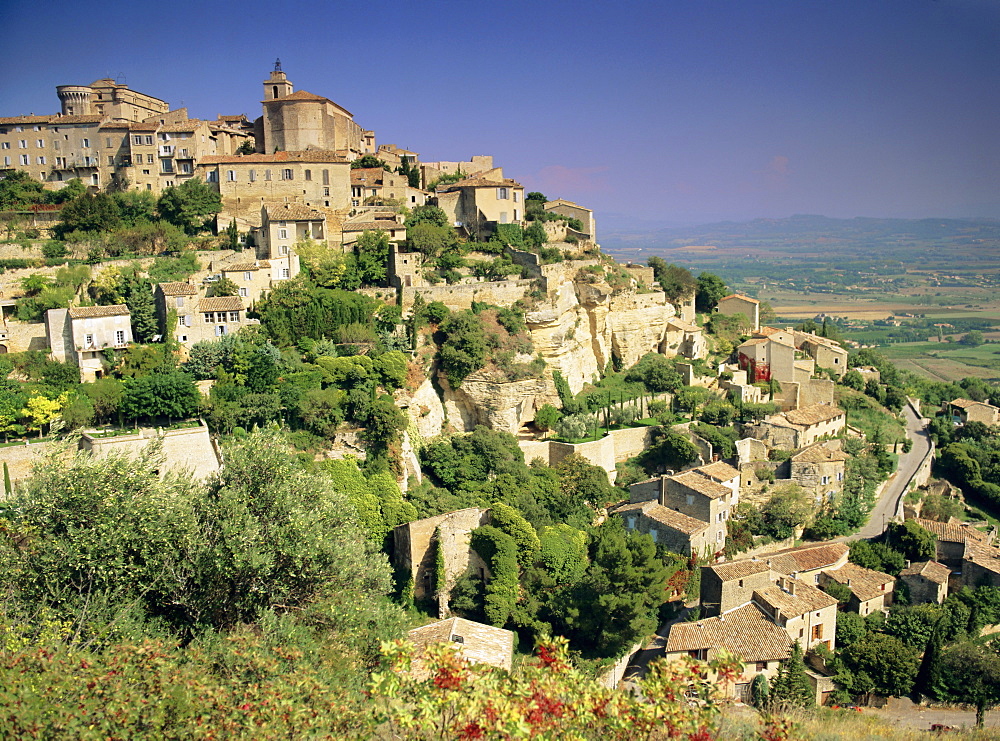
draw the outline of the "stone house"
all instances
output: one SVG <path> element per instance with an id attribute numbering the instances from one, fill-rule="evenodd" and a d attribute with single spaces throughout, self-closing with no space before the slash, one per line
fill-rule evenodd
<path id="1" fill-rule="evenodd" d="M 936 537 L 936 553 L 935 560 L 953 569 L 960 569 L 966 552 L 966 543 L 970 542 L 982 546 L 989 546 L 993 541 L 994 532 L 985 533 L 965 523 L 952 518 L 947 523 L 915 517 L 915 522 Z"/>
<path id="2" fill-rule="evenodd" d="M 701 567 L 700 602 L 705 615 L 716 615 L 727 612 L 750 601 L 755 590 L 764 588 L 771 584 L 776 576 L 765 560 L 754 558 L 727 562 Z"/>
<path id="3" fill-rule="evenodd" d="M 834 650 L 838 600 L 800 579 L 789 576 L 780 576 L 776 583 L 754 591 L 753 598 L 767 616 L 786 632 L 791 639 L 799 643 L 804 653 L 820 643 L 830 650 Z"/>
<path id="4" fill-rule="evenodd" d="M 771 680 L 776 676 L 781 665 L 791 654 L 791 642 L 785 630 L 777 625 L 754 603 L 746 603 L 717 616 L 691 622 L 679 622 L 672 625 L 665 643 L 664 655 L 667 660 L 687 656 L 702 660 L 713 660 L 721 649 L 735 655 L 743 665 L 742 674 L 723 690 L 725 695 L 744 702 L 749 701 L 749 689 L 754 676 L 761 674 Z"/>
<path id="5" fill-rule="evenodd" d="M 493 158 L 489 155 L 474 155 L 467 161 L 448 161 L 426 162 L 420 163 L 421 175 L 423 184 L 429 184 L 444 175 L 462 174 L 466 176 L 474 176 L 494 169 Z"/>
<path id="6" fill-rule="evenodd" d="M 813 492 L 817 502 L 831 501 L 834 495 L 842 491 L 846 462 L 849 456 L 840 449 L 840 440 L 817 442 L 794 454 L 789 460 L 790 479 L 804 488 Z"/>
<path id="7" fill-rule="evenodd" d="M 235 333 L 248 324 L 245 307 L 242 299 L 236 296 L 201 298 L 198 302 L 192 316 L 193 324 L 187 328 L 188 345 L 205 340 L 213 340 L 225 335 Z"/>
<path id="8" fill-rule="evenodd" d="M 731 316 L 741 314 L 747 318 L 751 330 L 756 331 L 760 329 L 760 311 L 759 313 L 760 301 L 741 294 L 731 294 L 719 300 L 717 307 L 717 312 L 722 315 Z"/>
<path id="9" fill-rule="evenodd" d="M 662 352 L 668 355 L 676 354 L 691 359 L 697 359 L 705 357 L 708 352 L 707 342 L 701 328 L 677 317 L 673 317 L 667 320 L 665 327 Z"/>
<path id="10" fill-rule="evenodd" d="M 940 604 L 947 597 L 949 581 L 951 570 L 946 566 L 935 561 L 926 561 L 909 564 L 900 574 L 899 578 L 907 587 L 910 604 L 935 603 Z"/>
<path id="11" fill-rule="evenodd" d="M 51 309 L 46 312 L 45 321 L 49 345 L 53 359 L 62 362 L 72 361 L 79 366 L 81 382 L 94 381 L 103 375 L 106 364 L 102 353 L 109 350 L 126 348 L 133 340 L 129 309 L 124 305 L 73 307 L 66 309 Z"/>
<path id="12" fill-rule="evenodd" d="M 356 207 L 367 205 L 397 205 L 412 208 L 425 204 L 427 200 L 426 192 L 409 186 L 407 176 L 386 170 L 380 167 L 373 168 L 351 168 L 351 206 Z"/>
<path id="13" fill-rule="evenodd" d="M 515 633 L 507 630 L 457 617 L 450 617 L 408 631 L 406 638 L 414 644 L 418 652 L 430 645 L 441 643 L 452 643 L 462 658 L 472 664 L 484 664 L 511 671 L 515 641 Z M 410 671 L 417 677 L 429 676 L 420 659 L 413 663 Z"/>
<path id="14" fill-rule="evenodd" d="M 294 203 L 280 203 L 278 204 L 265 204 L 261 209 L 261 228 L 254 231 L 257 258 L 269 261 L 271 270 L 269 279 L 273 282 L 296 277 L 300 270 L 300 260 L 295 248 L 296 244 L 307 241 L 313 241 L 322 244 L 327 243 L 330 237 L 325 214 L 320 210 Z"/>
<path id="15" fill-rule="evenodd" d="M 496 225 L 509 223 L 520 224 L 524 217 L 524 187 L 513 180 L 504 178 L 500 167 L 491 171 L 444 186 L 444 190 L 437 193 L 438 206 L 446 212 L 454 225 L 463 229 L 469 236 L 480 237 L 489 236 L 495 229 Z"/>
<path id="16" fill-rule="evenodd" d="M 190 332 L 197 322 L 197 301 L 198 289 L 192 284 L 185 282 L 169 282 L 157 284 L 154 294 L 162 334 L 167 335 L 167 324 L 171 311 L 176 311 L 176 325 L 175 334 L 178 341 L 183 345 L 189 344 Z"/>
<path id="17" fill-rule="evenodd" d="M 815 362 L 817 367 L 832 370 L 838 378 L 844 375 L 848 369 L 848 352 L 835 341 L 812 333 L 793 331 L 793 340 L 796 348 L 808 354 Z"/>
<path id="18" fill-rule="evenodd" d="M 543 206 L 544 211 L 568 217 L 578 219 L 581 223 L 583 229 L 579 232 L 569 232 L 582 239 L 591 240 L 596 239 L 596 224 L 592 210 L 570 201 L 563 199 L 557 199 L 546 202 Z"/>
<path id="19" fill-rule="evenodd" d="M 213 270 L 218 270 L 218 274 L 236 284 L 238 288 L 238 297 L 251 304 L 259 300 L 262 295 L 271 289 L 273 284 L 272 277 L 272 268 L 270 262 L 266 260 L 254 260 L 245 262 L 235 262 L 225 263 L 217 267 L 213 265 Z"/>
<path id="20" fill-rule="evenodd" d="M 806 545 L 767 554 L 766 561 L 771 569 L 779 573 L 797 577 L 811 584 L 819 584 L 820 572 L 839 569 L 848 563 L 849 548 L 847 544 L 835 542 Z"/>
<path id="21" fill-rule="evenodd" d="M 434 598 L 435 592 L 441 593 L 446 607 L 447 594 L 457 579 L 470 570 L 485 576 L 487 566 L 470 546 L 471 532 L 477 528 L 490 522 L 489 509 L 472 507 L 423 519 L 397 526 L 393 531 L 394 543 L 394 560 L 399 567 L 409 572 L 413 585 L 414 599 Z M 436 557 L 440 549 L 444 564 L 444 585 L 435 585 Z"/>
<path id="22" fill-rule="evenodd" d="M 974 588 L 988 586 L 1000 588 L 1000 548 L 984 544 L 977 541 L 966 541 L 962 563 L 962 585 Z"/>
<path id="23" fill-rule="evenodd" d="M 155 439 L 161 447 L 163 463 L 160 473 L 188 473 L 196 479 L 204 481 L 221 469 L 221 453 L 203 420 L 198 425 L 165 430 L 159 429 L 142 428 L 133 433 L 112 435 L 107 437 L 98 432 L 82 432 L 78 448 L 99 457 L 114 453 L 135 456 L 141 454 Z"/>
<path id="24" fill-rule="evenodd" d="M 833 437 L 843 431 L 846 425 L 846 413 L 838 407 L 825 404 L 818 404 L 767 416 L 764 420 L 748 428 L 750 436 L 765 442 L 775 449 L 794 450 L 809 446 L 825 437 Z"/>
<path id="25" fill-rule="evenodd" d="M 736 347 L 739 369 L 747 371 L 748 382 L 775 381 L 806 382 L 813 375 L 814 363 L 801 357 L 797 352 L 791 339 L 777 335 L 768 337 L 764 336 L 755 336 Z"/>
<path id="26" fill-rule="evenodd" d="M 838 568 L 824 571 L 820 574 L 819 582 L 822 587 L 833 581 L 849 588 L 852 595 L 847 604 L 847 609 L 864 616 L 876 611 L 885 612 L 892 601 L 895 578 L 888 574 L 864 568 L 852 562 L 848 562 Z"/>
<path id="27" fill-rule="evenodd" d="M 960 398 L 953 401 L 949 404 L 951 416 L 956 424 L 964 424 L 971 421 L 980 422 L 987 425 L 995 425 L 1000 424 L 1000 408 L 986 402 L 979 402 Z"/>
<path id="28" fill-rule="evenodd" d="M 421 270 L 423 263 L 423 255 L 418 252 L 411 252 L 401 251 L 398 245 L 390 244 L 389 256 L 387 268 L 387 276 L 390 285 L 397 288 L 412 287 L 422 287 L 425 283 Z"/>
<path id="29" fill-rule="evenodd" d="M 344 221 L 342 225 L 342 245 L 345 252 L 350 251 L 365 231 L 383 231 L 391 243 L 398 244 L 406 240 L 407 231 L 400 214 L 363 213 L 355 217 Z"/>
<path id="30" fill-rule="evenodd" d="M 620 517 L 628 530 L 649 534 L 654 542 L 663 545 L 672 552 L 687 556 L 709 556 L 718 549 L 711 536 L 709 523 L 696 519 L 664 506 L 655 501 L 647 501 L 627 504 L 613 509 L 610 513 Z"/>
<path id="31" fill-rule="evenodd" d="M 716 480 L 720 473 L 705 472 L 701 469 L 694 469 L 672 476 L 661 476 L 630 486 L 630 502 L 656 501 L 661 505 L 708 524 L 709 529 L 705 534 L 717 551 L 724 547 L 730 511 L 738 500 L 739 472 L 732 469 L 734 476 L 726 479 L 726 484 Z"/>

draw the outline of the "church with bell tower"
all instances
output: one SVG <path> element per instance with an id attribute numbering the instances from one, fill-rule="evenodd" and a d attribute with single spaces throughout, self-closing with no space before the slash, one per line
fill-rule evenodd
<path id="1" fill-rule="evenodd" d="M 280 60 L 276 60 L 275 66 L 268 79 L 263 82 L 262 116 L 255 124 L 257 151 L 267 154 L 283 151 L 319 150 L 338 153 L 351 160 L 364 153 L 365 132 L 354 120 L 352 113 L 327 98 L 304 91 L 295 91 L 292 83 L 281 68 Z"/>

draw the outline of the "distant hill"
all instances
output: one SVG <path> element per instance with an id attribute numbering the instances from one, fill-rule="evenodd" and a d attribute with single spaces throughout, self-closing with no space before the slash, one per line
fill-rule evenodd
<path id="1" fill-rule="evenodd" d="M 816 215 L 796 215 L 781 219 L 756 219 L 745 222 L 722 222 L 693 227 L 644 228 L 630 229 L 626 227 L 601 232 L 598 237 L 604 251 L 621 259 L 643 261 L 650 255 L 692 252 L 705 253 L 705 247 L 714 247 L 718 252 L 745 251 L 759 257 L 762 252 L 800 255 L 819 252 L 842 255 L 858 254 L 902 258 L 907 252 L 956 248 L 960 251 L 1000 250 L 1000 219 L 892 219 L 870 218 L 839 219 Z"/>

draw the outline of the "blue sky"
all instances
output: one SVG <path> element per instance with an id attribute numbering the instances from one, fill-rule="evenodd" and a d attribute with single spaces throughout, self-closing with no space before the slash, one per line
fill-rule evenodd
<path id="1" fill-rule="evenodd" d="M 133 2 L 49 0 L 40 14 L 38 3 L 0 0 L 8 72 L 0 92 L 0 116 L 58 111 L 54 87 L 122 75 L 131 87 L 189 108 L 192 116 L 212 119 L 219 113 L 260 115 L 261 84 L 278 56 L 295 87 L 328 97 L 352 111 L 360 125 L 376 130 L 378 141 L 417 150 L 425 160 L 465 158 L 492 153 L 508 175 L 549 196 L 576 199 L 612 221 L 625 217 L 675 224 L 811 213 L 840 217 L 1000 216 L 1000 3 L 995 0 L 698 0 L 647 2 L 453 2 L 449 0 L 341 2 Z"/>

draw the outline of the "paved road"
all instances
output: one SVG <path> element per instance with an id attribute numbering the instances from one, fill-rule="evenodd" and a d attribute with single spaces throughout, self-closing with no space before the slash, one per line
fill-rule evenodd
<path id="1" fill-rule="evenodd" d="M 906 434 L 914 443 L 909 453 L 900 454 L 897 471 L 883 489 L 882 495 L 871 512 L 868 523 L 855 534 L 838 540 L 851 540 L 875 538 L 882 533 L 895 514 L 899 499 L 906 494 L 907 485 L 930 448 L 930 439 L 926 429 L 926 419 L 917 415 L 910 406 L 906 405 L 903 410 L 906 423 Z"/>

